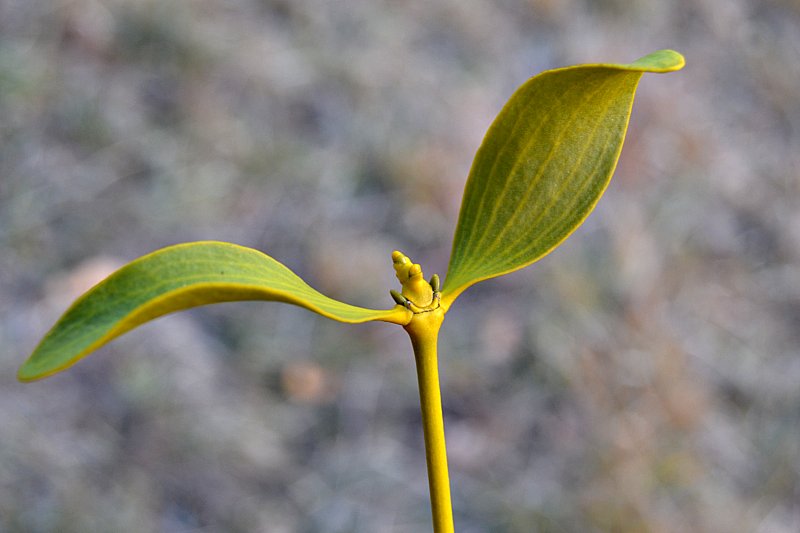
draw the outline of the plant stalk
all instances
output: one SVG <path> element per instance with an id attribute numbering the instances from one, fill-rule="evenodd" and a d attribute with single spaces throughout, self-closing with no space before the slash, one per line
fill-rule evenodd
<path id="1" fill-rule="evenodd" d="M 426 455 L 434 533 L 453 533 L 454 529 L 442 409 L 438 370 L 437 347 L 438 325 L 434 328 L 406 328 L 410 335 L 415 355 L 418 379 Z"/>

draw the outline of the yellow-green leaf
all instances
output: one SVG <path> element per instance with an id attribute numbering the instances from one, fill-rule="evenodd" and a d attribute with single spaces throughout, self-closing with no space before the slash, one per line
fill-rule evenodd
<path id="1" fill-rule="evenodd" d="M 212 303 L 247 300 L 272 300 L 298 305 L 332 319 L 349 323 L 383 321 L 404 324 L 410 320 L 410 311 L 398 306 L 389 310 L 374 310 L 353 306 L 330 298 L 313 289 L 283 264 L 256 250 L 222 242 L 196 242 L 167 247 L 140 258 L 121 268 L 78 299 L 54 325 L 19 371 L 19 380 L 28 381 L 48 376 L 66 368 L 116 337 L 148 321 L 168 313 Z"/>
<path id="2" fill-rule="evenodd" d="M 609 183 L 622 147 L 638 82 L 644 72 L 667 72 L 681 69 L 685 60 L 676 51 L 661 50 L 629 64 L 592 64 L 547 71 L 532 78 L 517 90 L 494 121 L 477 153 L 466 185 L 441 302 L 447 308 L 460 293 L 474 283 L 523 268 L 550 252 L 569 236 L 589 215 Z"/>

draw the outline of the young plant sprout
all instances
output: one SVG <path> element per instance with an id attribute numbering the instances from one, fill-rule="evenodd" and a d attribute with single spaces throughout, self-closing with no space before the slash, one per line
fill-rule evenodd
<path id="1" fill-rule="evenodd" d="M 118 270 L 75 301 L 42 340 L 17 374 L 21 381 L 37 380 L 62 371 L 111 340 L 144 323 L 168 313 L 212 303 L 247 300 L 270 300 L 294 304 L 343 323 L 382 321 L 400 325 L 408 332 L 416 359 L 434 528 L 435 533 L 453 532 L 453 524 L 437 363 L 437 339 L 444 317 L 460 294 L 473 284 L 523 268 L 547 254 L 564 241 L 590 214 L 610 181 L 622 147 L 638 82 L 645 72 L 663 73 L 682 69 L 685 59 L 675 51 L 661 50 L 628 64 L 590 64 L 547 71 L 530 79 L 515 92 L 494 121 L 479 148 L 466 183 L 444 285 L 436 274 L 426 281 L 421 267 L 397 250 L 390 255 L 402 290 L 389 292 L 396 305 L 386 311 L 353 306 L 321 294 L 278 261 L 254 249 L 221 242 L 194 242 L 167 247 L 141 257 Z"/>

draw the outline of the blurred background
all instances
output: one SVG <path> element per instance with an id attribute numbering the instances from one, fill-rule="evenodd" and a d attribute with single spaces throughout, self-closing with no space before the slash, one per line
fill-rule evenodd
<path id="1" fill-rule="evenodd" d="M 389 253 L 400 248 L 431 273 L 444 275 L 465 178 L 485 130 L 513 90 L 538 71 L 577 63 L 627 62 L 660 48 L 675 48 L 688 58 L 683 72 L 643 77 L 619 168 L 596 212 L 560 249 L 527 270 L 476 286 L 459 299 L 441 331 L 440 360 L 456 524 L 459 532 L 799 532 L 800 524 L 800 4 L 795 0 L 602 0 L 408 0 L 52 1 L 0 0 L 0 532 L 429 532 L 430 512 L 413 356 L 404 331 L 386 324 L 343 326 L 294 307 L 271 303 L 223 304 L 167 317 L 128 334 L 63 374 L 35 384 L 17 384 L 15 371 L 70 301 L 116 267 L 160 247 L 190 240 L 222 239 L 267 251 L 328 295 L 370 307 L 388 308 L 395 281 Z"/>

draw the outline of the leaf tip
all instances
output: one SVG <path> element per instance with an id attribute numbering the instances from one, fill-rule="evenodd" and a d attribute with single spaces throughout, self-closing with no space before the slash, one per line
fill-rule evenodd
<path id="1" fill-rule="evenodd" d="M 48 357 L 44 357 L 39 346 L 19 368 L 16 377 L 19 382 L 26 383 L 38 381 L 51 376 L 64 370 L 77 362 L 78 358 L 75 358 L 60 364 L 54 364 Z"/>
<path id="2" fill-rule="evenodd" d="M 34 368 L 30 368 L 34 365 L 30 365 L 30 358 L 18 369 L 16 377 L 18 381 L 24 383 L 32 382 L 42 378 L 44 376 Z"/>
<path id="3" fill-rule="evenodd" d="M 632 69 L 656 73 L 666 73 L 681 70 L 685 65 L 685 59 L 683 55 L 671 49 L 664 49 L 649 54 L 635 61 L 629 65 Z"/>

